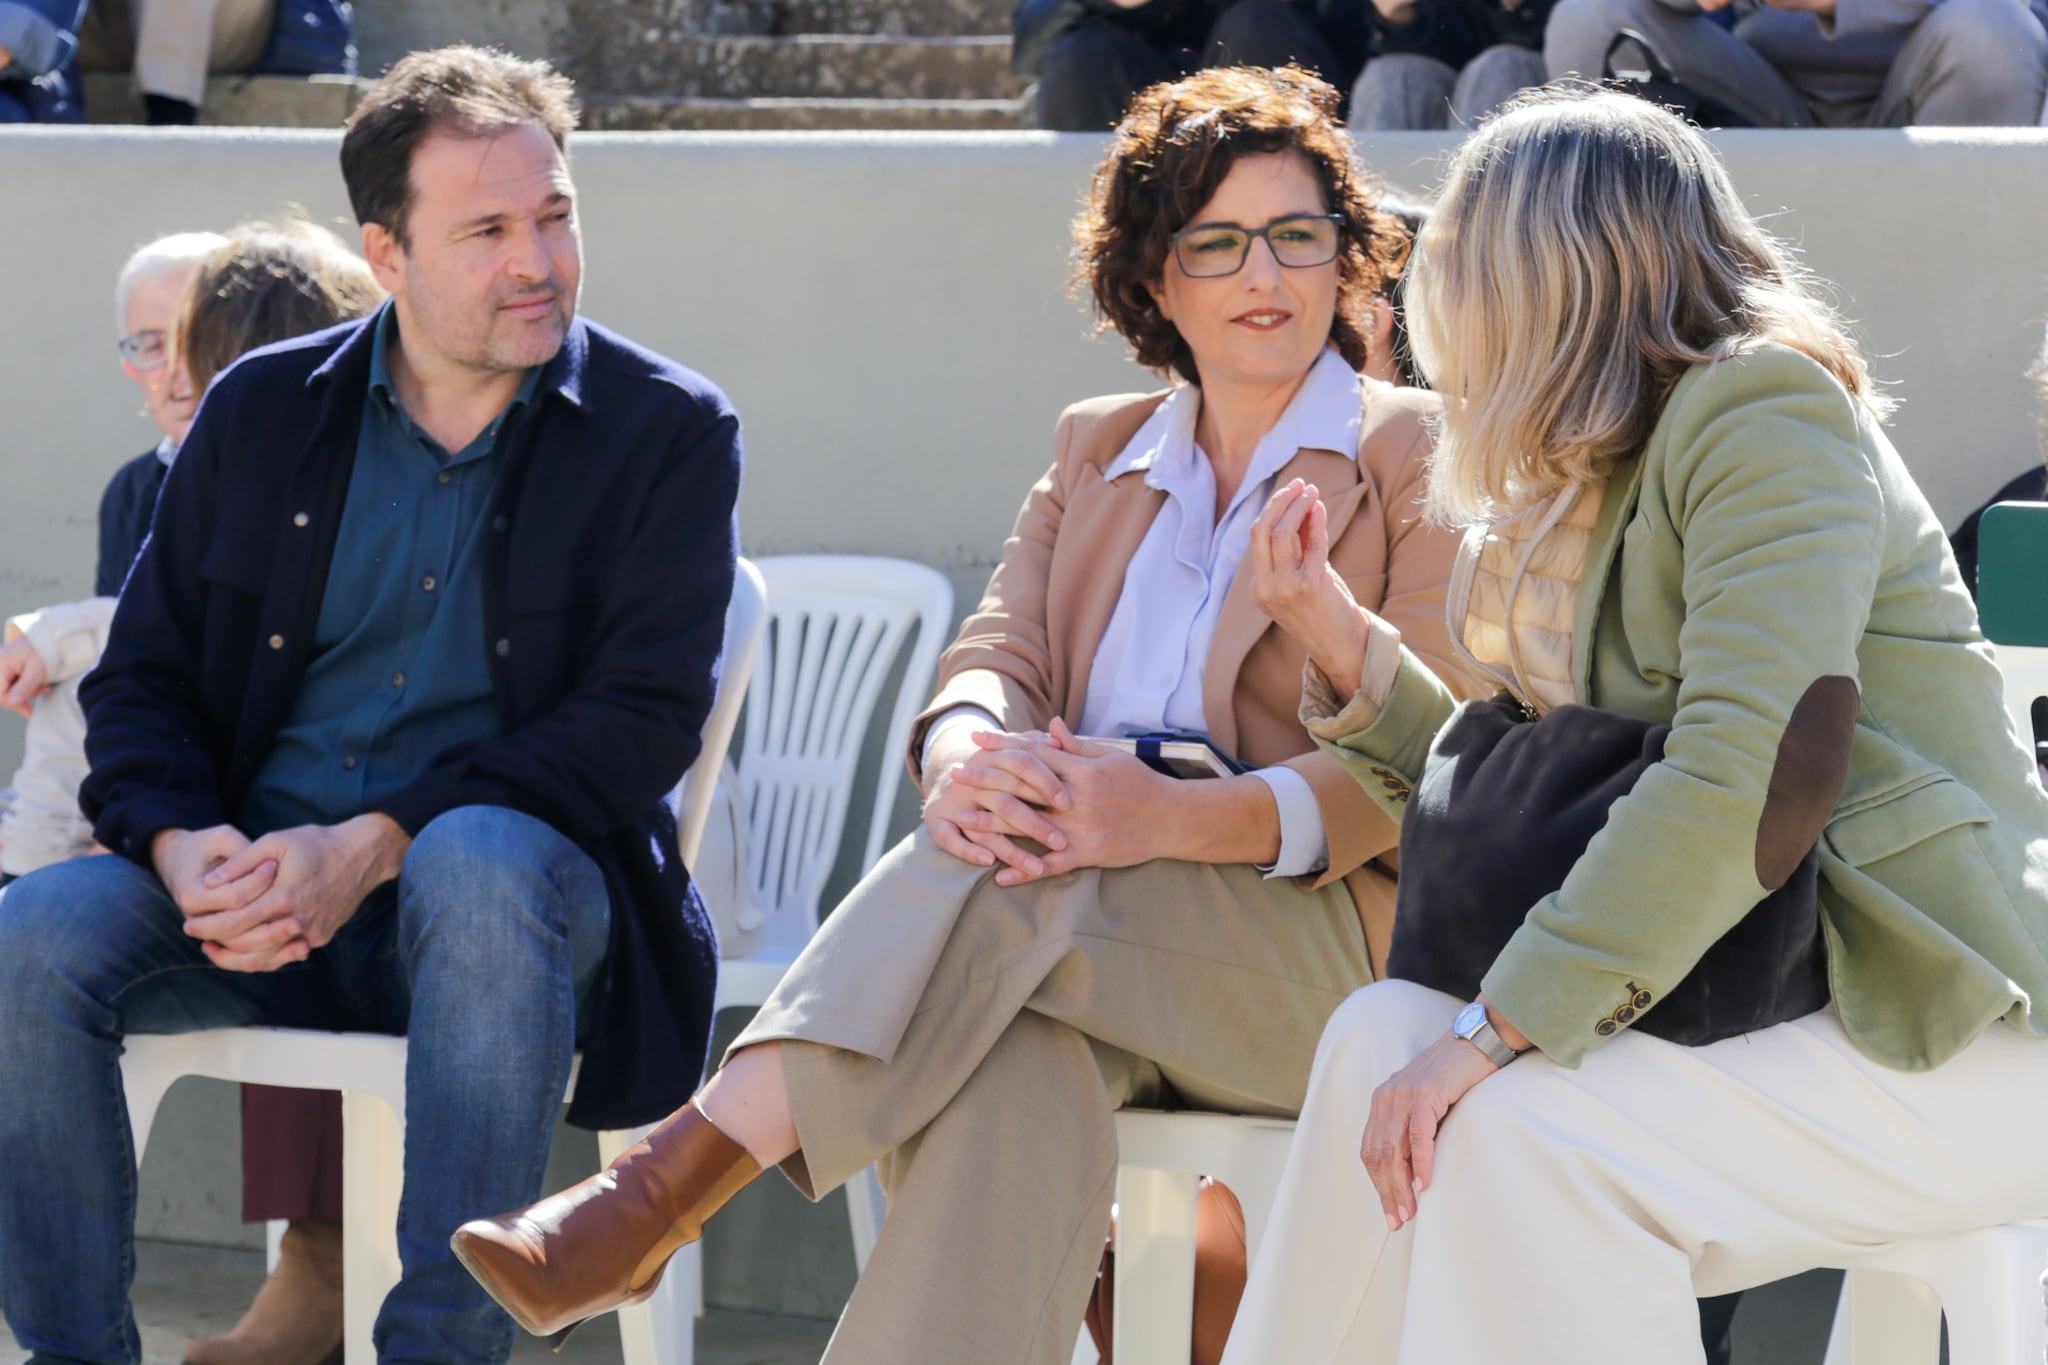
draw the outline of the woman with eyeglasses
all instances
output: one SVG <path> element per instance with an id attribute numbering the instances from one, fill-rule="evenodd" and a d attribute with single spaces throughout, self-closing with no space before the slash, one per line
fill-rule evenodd
<path id="1" fill-rule="evenodd" d="M 1230 1342 L 1228 1365 L 1612 1365 L 1701 1361 L 1694 1294 L 1728 1294 L 1901 1239 L 1952 1233 L 2048 1215 L 2048 1025 L 2032 1004 L 2048 995 L 2048 803 L 2003 703 L 1999 671 L 1933 512 L 1882 428 L 1889 406 L 1862 353 L 1784 247 L 1756 224 L 1706 139 L 1668 111 L 1616 92 L 1563 88 L 1523 97 L 1461 146 L 1418 250 L 1408 291 L 1416 353 L 1448 405 L 1429 492 L 1438 520 L 1470 526 L 1451 596 L 1461 644 L 1552 731 L 1586 738 L 1588 717 L 1670 727 L 1621 795 L 1531 784 L 1505 769 L 1473 839 L 1503 841 L 1511 798 L 1592 805 L 1598 830 L 1546 892 L 1486 865 L 1403 908 L 1401 968 L 1424 964 L 1431 907 L 1494 893 L 1504 934 L 1472 995 L 1392 979 L 1364 988 L 1329 1021 L 1267 1235 Z M 1373 794 L 1418 780 L 1403 857 L 1412 892 L 1430 873 L 1429 839 L 1478 785 L 1468 711 L 1344 591 L 1320 550 L 1318 493 L 1283 485 L 1255 534 L 1259 597 L 1311 656 L 1302 715 Z M 1800 876 L 1816 920 L 1792 921 L 1776 944 L 1726 936 Z M 1673 1017 L 1705 1019 L 1700 982 L 1717 985 L 1724 1026 L 1667 1039 Z M 1570 772 L 1571 754 L 1554 744 L 1528 763 Z M 1747 947 L 1696 974 L 1703 955 L 1732 940 Z M 1799 974 L 1782 1010 L 1751 1005 Z"/>
<path id="2" fill-rule="evenodd" d="M 838 908 L 699 1096 L 605 1174 L 527 1209 L 464 1227 L 456 1247 L 479 1278 L 528 1330 L 551 1333 L 648 1292 L 671 1254 L 736 1190 L 773 1164 L 814 1199 L 877 1162 L 891 1197 L 889 1221 L 824 1358 L 831 1363 L 996 1360 L 1066 1365 L 1108 1230 L 1117 1156 L 1112 1111 L 1127 1104 L 1292 1115 L 1300 1104 L 1315 1036 L 1340 999 L 1373 977 L 1389 937 L 1395 828 L 1295 718 L 1304 654 L 1253 605 L 1244 556 L 1253 521 L 1273 488 L 1300 479 L 1322 490 L 1333 560 L 1350 588 L 1444 677 L 1457 678 L 1443 619 L 1453 541 L 1418 518 L 1434 396 L 1361 378 L 1367 320 L 1402 240 L 1356 167 L 1332 88 L 1300 70 L 1208 70 L 1143 93 L 1115 135 L 1075 227 L 1079 271 L 1099 313 L 1172 388 L 1080 402 L 1059 419 L 1052 467 L 1030 491 L 983 600 L 943 659 L 939 692 L 916 726 L 909 757 L 925 791 L 923 827 L 886 856 Z M 1238 775 L 1178 781 L 1095 739 L 1162 730 L 1197 735 L 1246 768 Z"/>

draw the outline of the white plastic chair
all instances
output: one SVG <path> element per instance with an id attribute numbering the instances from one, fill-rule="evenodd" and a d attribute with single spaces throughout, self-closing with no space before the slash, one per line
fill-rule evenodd
<path id="1" fill-rule="evenodd" d="M 1187 1365 L 1191 1350 L 1198 1179 L 1206 1174 L 1234 1192 L 1244 1214 L 1248 1260 L 1258 1254 L 1296 1124 L 1291 1120 L 1205 1113 L 1122 1110 L 1115 1116 L 1120 1166 L 1117 1185 L 1116 1273 L 1112 1352 L 1117 1365 Z M 1092 1360 L 1094 1351 L 1077 1346 L 1077 1360 Z"/>
<path id="2" fill-rule="evenodd" d="M 2048 1323 L 2044 1323 L 2042 1273 L 2048 1266 L 2048 1219 L 1934 1237 L 1915 1238 L 1842 1259 L 1837 1267 L 1846 1271 L 1825 1365 L 1933 1365 L 1938 1356 L 1942 1318 L 1947 1317 L 1951 1365 L 2041 1365 L 2048 1348 Z M 2007 706 L 2022 739 L 2032 748 L 2032 703 L 2048 693 L 2048 647 L 1996 646 Z"/>
<path id="3" fill-rule="evenodd" d="M 765 558 L 758 563 L 768 587 L 769 621 L 762 659 L 748 692 L 744 738 L 737 766 L 740 806 L 749 827 L 746 876 L 749 924 L 762 930 L 757 950 L 721 963 L 717 1008 L 757 1007 L 764 1003 L 822 922 L 820 900 L 840 845 L 868 732 L 908 636 L 916 632 L 893 697 L 860 867 L 864 873 L 885 849 L 911 723 L 927 698 L 951 620 L 954 593 L 943 575 L 920 563 L 877 557 L 808 555 Z M 846 1186 L 856 1261 L 863 1269 L 879 1232 L 885 1204 L 872 1168 Z"/>
<path id="4" fill-rule="evenodd" d="M 405 1039 L 386 1035 L 249 1027 L 169 1035 L 130 1035 L 121 1066 L 138 1166 L 161 1099 L 175 1081 L 190 1074 L 239 1082 L 342 1091 L 344 1126 L 344 1325 L 346 1365 L 376 1365 L 371 1333 L 377 1311 L 400 1275 L 395 1223 L 402 1176 L 403 1118 L 405 1111 Z M 759 572 L 742 558 L 727 616 L 725 658 L 717 697 L 704 725 L 702 754 L 680 784 L 679 849 L 687 864 L 696 854 L 716 773 L 727 748 L 765 628 L 764 588 Z M 622 1344 L 627 1365 L 689 1365 L 693 1352 L 693 1275 L 681 1275 L 683 1291 L 668 1282 L 653 1303 L 620 1312 Z M 599 1160 L 606 1164 L 643 1135 L 645 1130 L 599 1133 Z"/>

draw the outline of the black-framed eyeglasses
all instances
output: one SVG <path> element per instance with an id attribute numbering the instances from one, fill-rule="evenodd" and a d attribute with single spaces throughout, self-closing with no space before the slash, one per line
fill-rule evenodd
<path id="1" fill-rule="evenodd" d="M 1288 216 L 1256 229 L 1230 224 L 1197 224 L 1181 230 L 1171 237 L 1176 257 L 1183 273 L 1193 278 L 1211 278 L 1232 275 L 1245 265 L 1254 238 L 1264 238 L 1278 265 L 1291 268 L 1308 268 L 1327 264 L 1336 258 L 1341 240 L 1343 217 L 1337 214 Z"/>
<path id="2" fill-rule="evenodd" d="M 162 329 L 145 329 L 120 338 L 117 345 L 123 360 L 139 373 L 147 373 L 162 368 L 168 360 L 168 334 Z"/>

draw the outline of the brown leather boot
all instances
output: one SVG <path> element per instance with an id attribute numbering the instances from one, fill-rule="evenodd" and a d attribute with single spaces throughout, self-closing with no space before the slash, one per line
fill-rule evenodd
<path id="1" fill-rule="evenodd" d="M 692 1103 L 678 1111 L 601 1173 L 524 1209 L 463 1225 L 451 1238 L 454 1252 L 479 1283 L 528 1332 L 558 1339 L 589 1317 L 649 1298 L 673 1252 L 700 1237 L 704 1222 L 762 1170 L 750 1156 L 703 1117 Z"/>
<path id="2" fill-rule="evenodd" d="M 339 1357 L 344 1332 L 342 1224 L 323 1220 L 292 1220 L 282 1239 L 279 1261 L 236 1326 L 224 1336 L 194 1341 L 185 1354 L 186 1365 L 320 1365 Z"/>

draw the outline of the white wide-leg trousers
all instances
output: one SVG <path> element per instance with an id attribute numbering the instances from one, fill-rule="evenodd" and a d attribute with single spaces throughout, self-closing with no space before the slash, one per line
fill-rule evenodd
<path id="1" fill-rule="evenodd" d="M 1252 1273 L 1223 1365 L 1643 1365 L 1702 1361 L 1695 1296 L 1724 1294 L 1826 1264 L 1843 1251 L 2048 1215 L 2048 1045 L 1998 1021 L 1956 1058 L 1931 1072 L 1895 1072 L 1866 1059 L 1850 1044 L 1832 1011 L 1692 1050 L 1629 1031 L 1599 1047 L 1574 1071 L 1531 1053 L 1480 1083 L 1452 1109 L 1441 1130 L 1435 1177 L 1409 1226 L 1392 1235 L 1358 1152 L 1373 1089 L 1447 1030 L 1461 1000 L 1392 980 L 1360 989 L 1328 1022 L 1271 1224 Z"/>

